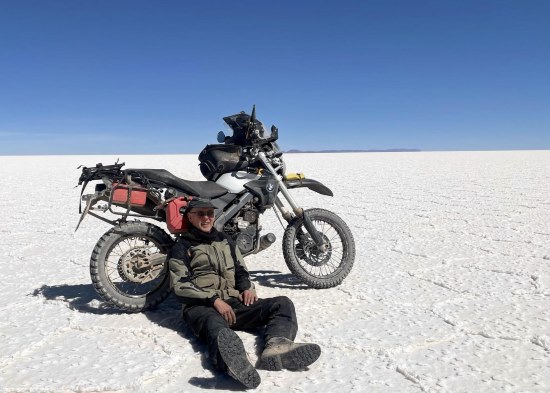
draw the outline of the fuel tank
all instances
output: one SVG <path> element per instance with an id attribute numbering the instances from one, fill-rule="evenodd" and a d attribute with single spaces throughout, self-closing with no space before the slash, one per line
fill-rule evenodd
<path id="1" fill-rule="evenodd" d="M 237 194 L 244 190 L 244 184 L 245 184 L 251 181 L 260 179 L 262 177 L 258 174 L 255 174 L 242 171 L 226 173 L 219 177 L 216 181 L 217 184 L 227 189 L 231 193 Z"/>

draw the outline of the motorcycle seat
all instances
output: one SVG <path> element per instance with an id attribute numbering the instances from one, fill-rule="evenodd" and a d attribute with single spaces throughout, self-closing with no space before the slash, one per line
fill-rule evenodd
<path id="1" fill-rule="evenodd" d="M 125 171 L 131 174 L 132 172 L 141 174 L 151 181 L 154 182 L 160 183 L 169 187 L 173 187 L 192 196 L 198 196 L 206 198 L 216 198 L 228 193 L 228 190 L 214 182 L 208 181 L 191 181 L 180 178 L 174 175 L 170 172 L 164 169 L 128 169 Z"/>

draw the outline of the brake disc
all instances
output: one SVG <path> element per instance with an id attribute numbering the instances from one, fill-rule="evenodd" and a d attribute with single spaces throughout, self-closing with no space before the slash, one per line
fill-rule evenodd
<path id="1" fill-rule="evenodd" d="M 326 235 L 319 233 L 322 237 L 323 240 L 326 245 L 326 251 L 320 251 L 314 242 L 309 235 L 310 234 L 304 236 L 297 245 L 296 248 L 299 256 L 301 252 L 301 258 L 308 264 L 312 266 L 317 267 L 321 266 L 325 264 L 331 259 L 332 253 L 332 246 L 329 240 Z"/>
<path id="2" fill-rule="evenodd" d="M 124 281 L 138 283 L 142 284 L 154 280 L 162 270 L 163 266 L 159 265 L 153 266 L 151 263 L 151 258 L 156 254 L 152 254 L 149 247 L 134 247 L 123 254 L 119 259 L 117 267 L 119 275 Z"/>

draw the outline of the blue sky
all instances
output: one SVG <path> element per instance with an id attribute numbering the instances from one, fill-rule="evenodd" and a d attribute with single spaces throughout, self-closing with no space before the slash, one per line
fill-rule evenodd
<path id="1" fill-rule="evenodd" d="M 471 150 L 550 149 L 550 1 L 515 0 L 363 1 L 123 1 L 79 0 L 53 1 L 0 0 L 0 154 L 150 154 L 199 152 L 206 143 L 215 143 L 216 132 L 224 129 L 222 117 L 256 106 L 260 120 L 279 126 L 282 149 L 368 149 L 413 148 L 425 150 Z"/>

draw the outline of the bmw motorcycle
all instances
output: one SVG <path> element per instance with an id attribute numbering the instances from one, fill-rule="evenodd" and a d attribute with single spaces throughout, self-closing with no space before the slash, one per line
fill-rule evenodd
<path id="1" fill-rule="evenodd" d="M 291 195 L 290 190 L 304 187 L 323 195 L 333 196 L 332 191 L 326 186 L 299 173 L 287 173 L 282 152 L 277 144 L 278 130 L 274 125 L 268 131 L 256 117 L 254 106 L 250 116 L 244 112 L 223 118 L 232 131 L 233 136 L 226 136 L 222 131 L 218 135 L 218 144 L 208 144 L 199 155 L 200 169 L 207 181 L 191 181 L 180 178 L 164 169 L 126 169 L 123 162 L 110 165 L 97 164 L 93 167 L 83 167 L 78 185 L 82 187 L 79 210 L 81 214 L 76 231 L 86 216 L 92 216 L 113 225 L 97 242 L 91 255 L 90 272 L 94 288 L 108 304 L 128 312 L 140 312 L 158 305 L 170 294 L 170 285 L 167 256 L 177 237 L 189 228 L 183 212 L 191 199 L 210 199 L 215 207 L 215 228 L 233 238 L 244 256 L 262 252 L 274 243 L 277 237 L 272 233 L 262 234 L 261 215 L 272 207 L 285 228 L 282 244 L 284 259 L 291 272 L 304 283 L 313 288 L 329 288 L 339 285 L 351 271 L 355 257 L 355 245 L 351 231 L 341 218 L 328 210 L 316 208 L 303 210 Z M 89 182 L 95 182 L 95 193 L 83 194 Z"/>

